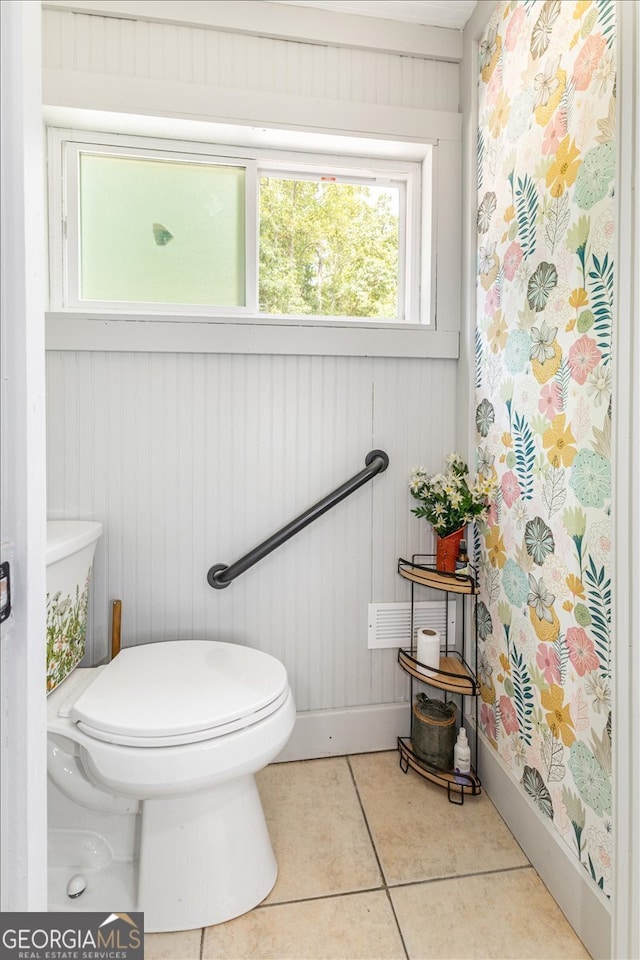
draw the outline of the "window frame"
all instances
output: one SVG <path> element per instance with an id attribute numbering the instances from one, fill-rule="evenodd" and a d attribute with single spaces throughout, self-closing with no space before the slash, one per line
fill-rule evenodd
<path id="1" fill-rule="evenodd" d="M 431 144 L 425 144 L 425 160 L 396 160 L 285 150 L 273 150 L 207 143 L 99 133 L 48 127 L 49 240 L 49 312 L 59 314 L 89 314 L 98 316 L 177 320 L 199 318 L 215 321 L 284 325 L 383 327 L 434 330 L 433 223 Z M 72 292 L 79 291 L 78 276 L 80 270 L 78 179 L 80 153 L 86 153 L 239 166 L 246 169 L 245 305 L 241 307 L 82 300 Z M 335 175 L 354 183 L 357 176 L 371 183 L 389 181 L 403 184 L 406 202 L 401 207 L 400 230 L 404 238 L 404 254 L 399 273 L 398 319 L 342 316 L 326 316 L 260 313 L 258 306 L 259 222 L 258 195 L 260 174 L 277 175 L 278 171 Z"/>
<path id="2" fill-rule="evenodd" d="M 251 301 L 251 295 L 256 286 L 256 216 L 255 203 L 249 202 L 256 192 L 256 161 L 240 157 L 214 156 L 198 152 L 154 150 L 123 145 L 95 144 L 67 140 L 62 142 L 63 158 L 62 180 L 63 190 L 62 230 L 63 234 L 62 255 L 63 271 L 61 280 L 62 298 L 61 309 L 144 314 L 162 312 L 191 313 L 202 312 L 220 315 L 255 315 L 257 304 Z M 91 155 L 108 156 L 164 162 L 180 162 L 216 166 L 229 166 L 245 170 L 245 231 L 244 272 L 245 304 L 234 306 L 170 303 L 159 301 L 119 301 L 85 300 L 80 298 L 81 249 L 80 244 L 80 156 Z"/>

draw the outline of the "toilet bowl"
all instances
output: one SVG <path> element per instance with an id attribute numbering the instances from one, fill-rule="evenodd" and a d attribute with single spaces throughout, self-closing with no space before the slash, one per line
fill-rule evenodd
<path id="1" fill-rule="evenodd" d="M 49 822 L 52 856 L 51 872 L 59 885 L 81 872 L 86 884 L 80 897 L 64 903 L 59 889 L 53 890 L 49 909 L 143 911 L 145 930 L 155 932 L 188 929 L 224 922 L 253 908 L 268 894 L 276 880 L 277 867 L 253 774 L 275 758 L 287 742 L 295 722 L 295 707 L 283 664 L 263 652 L 239 645 L 211 640 L 175 640 L 128 647 L 106 666 L 76 669 L 50 693 L 48 701 L 48 770 L 50 785 Z"/>

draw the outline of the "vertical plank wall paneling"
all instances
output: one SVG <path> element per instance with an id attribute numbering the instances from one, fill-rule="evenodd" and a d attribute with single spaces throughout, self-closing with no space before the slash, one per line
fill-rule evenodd
<path id="1" fill-rule="evenodd" d="M 406 476 L 417 462 L 436 470 L 452 445 L 455 405 L 445 400 L 454 376 L 455 361 L 388 360 L 364 358 L 68 352 L 49 352 L 47 359 L 49 517 L 98 518 L 106 528 L 95 557 L 90 658 L 95 663 L 107 656 L 111 600 L 122 598 L 124 644 L 141 643 L 171 638 L 217 637 L 258 647 L 282 659 L 289 671 L 299 711 L 389 702 L 403 698 L 406 685 L 395 666 L 394 650 L 367 650 L 367 603 L 408 599 L 407 585 L 395 573 L 397 556 L 430 548 L 427 526 L 411 516 Z M 205 583 L 210 564 L 233 561 L 363 467 L 365 454 L 375 446 L 388 450 L 391 467 L 220 592 Z"/>
<path id="2" fill-rule="evenodd" d="M 409 469 L 420 462 L 436 470 L 453 443 L 455 403 L 443 403 L 455 376 L 456 362 L 335 357 L 55 352 L 48 353 L 48 510 L 51 517 L 96 517 L 106 526 L 96 554 L 90 651 L 94 663 L 107 654 L 111 599 L 122 598 L 124 643 L 142 643 L 174 637 L 217 637 L 250 644 L 277 655 L 287 665 L 299 711 L 390 702 L 406 697 L 406 679 L 396 666 L 394 650 L 367 650 L 367 603 L 408 599 L 408 586 L 396 576 L 396 557 L 431 548 L 427 525 L 411 517 L 407 480 Z M 459 65 L 374 51 L 279 40 L 192 26 L 43 10 L 43 67 L 70 72 L 107 84 L 111 76 L 286 96 L 424 110 L 459 111 Z M 234 560 L 360 469 L 373 446 L 389 451 L 391 468 L 222 591 L 210 590 L 205 577 L 210 564 Z"/>
<path id="3" fill-rule="evenodd" d="M 73 13 L 61 10 L 43 9 L 43 67 L 51 69 L 65 69 L 79 72 L 228 88 L 345 101 L 457 112 L 459 107 L 459 72 L 457 64 L 387 53 L 273 39 L 196 27 Z"/>

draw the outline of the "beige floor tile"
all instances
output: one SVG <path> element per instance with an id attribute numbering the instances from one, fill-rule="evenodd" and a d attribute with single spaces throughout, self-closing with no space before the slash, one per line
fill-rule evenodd
<path id="1" fill-rule="evenodd" d="M 259 773 L 257 780 L 279 869 L 277 884 L 265 902 L 272 903 L 367 889 L 380 886 L 382 881 L 371 842 L 346 760 L 342 757 L 271 765 Z"/>
<path id="2" fill-rule="evenodd" d="M 202 934 L 202 929 L 167 933 L 145 934 L 145 960 L 199 960 Z"/>
<path id="3" fill-rule="evenodd" d="M 486 795 L 465 798 L 463 807 L 448 803 L 446 790 L 430 783 L 411 770 L 406 775 L 400 770 L 396 751 L 386 753 L 364 754 L 351 757 L 351 764 L 378 855 L 388 884 L 395 884 L 502 869 L 527 864 L 528 860 Z"/>
<path id="4" fill-rule="evenodd" d="M 400 927 L 411 960 L 526 960 L 585 960 L 589 955 L 532 867 L 502 873 L 438 881 L 394 888 L 391 895 Z"/>
<path id="5" fill-rule="evenodd" d="M 358 894 L 261 907 L 235 920 L 205 930 L 203 960 L 388 960 L 404 960 L 405 954 L 389 902 L 383 890 Z"/>

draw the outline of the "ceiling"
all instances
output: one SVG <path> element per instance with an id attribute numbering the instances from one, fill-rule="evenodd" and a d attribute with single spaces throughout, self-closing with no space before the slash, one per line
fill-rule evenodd
<path id="1" fill-rule="evenodd" d="M 463 28 L 476 6 L 476 0 L 270 0 L 276 2 L 299 6 L 313 7 L 332 11 L 411 23 L 459 29 Z"/>

